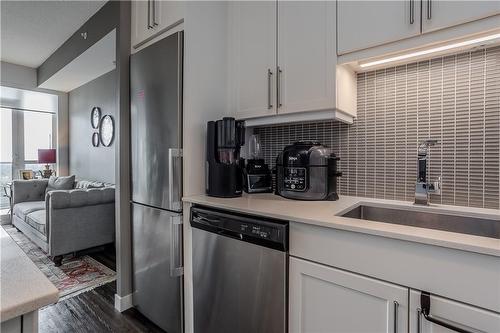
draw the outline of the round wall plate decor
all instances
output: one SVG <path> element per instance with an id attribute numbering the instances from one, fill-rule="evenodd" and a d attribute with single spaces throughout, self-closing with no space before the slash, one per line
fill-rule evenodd
<path id="1" fill-rule="evenodd" d="M 99 127 L 99 123 L 101 119 L 101 111 L 99 107 L 93 107 L 91 113 L 91 122 L 92 128 L 96 129 Z"/>
<path id="2" fill-rule="evenodd" d="M 92 144 L 94 147 L 98 147 L 99 146 L 100 138 L 99 140 L 99 135 L 96 131 L 94 134 L 93 132 L 92 139 Z"/>
<path id="3" fill-rule="evenodd" d="M 113 141 L 114 135 L 114 123 L 113 119 L 111 115 L 106 115 L 101 119 L 99 132 L 101 144 L 106 147 L 110 146 Z"/>

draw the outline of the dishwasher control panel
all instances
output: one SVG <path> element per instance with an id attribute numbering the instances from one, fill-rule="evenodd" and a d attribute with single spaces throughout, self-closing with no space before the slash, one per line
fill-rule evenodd
<path id="1" fill-rule="evenodd" d="M 206 208 L 196 207 L 191 208 L 191 225 L 202 229 L 242 240 L 266 244 L 273 247 L 286 249 L 288 246 L 288 222 L 284 221 L 237 214 L 228 213 L 217 210 L 210 210 Z"/>
<path id="2" fill-rule="evenodd" d="M 245 234 L 264 239 L 279 241 L 281 240 L 280 236 L 282 236 L 279 229 L 267 226 L 257 225 L 250 223 L 241 223 L 239 231 Z"/>

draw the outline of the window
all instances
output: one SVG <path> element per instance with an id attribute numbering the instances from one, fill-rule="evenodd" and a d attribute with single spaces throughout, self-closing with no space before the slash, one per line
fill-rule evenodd
<path id="1" fill-rule="evenodd" d="M 8 208 L 9 204 L 9 199 L 3 194 L 6 194 L 4 187 L 6 184 L 12 180 L 12 160 L 13 162 L 12 153 L 12 110 L 8 109 L 1 108 L 0 111 L 0 192 L 0 209 Z"/>
<path id="2" fill-rule="evenodd" d="M 38 164 L 38 149 L 56 147 L 56 140 L 55 136 L 57 103 L 57 96 L 49 94 L 4 87 L 0 87 L 0 199 L 0 209 L 8 208 L 9 201 L 4 195 L 5 184 L 19 177 L 19 170 L 30 169 L 36 172 L 43 169 L 43 165 Z"/>
<path id="3" fill-rule="evenodd" d="M 12 163 L 12 110 L 10 109 L 0 108 L 0 131 L 1 129 L 0 136 L 0 163 L 8 162 L 6 163 Z"/>
<path id="4" fill-rule="evenodd" d="M 53 114 L 42 112 L 34 112 L 24 111 L 24 161 L 37 161 L 38 157 L 38 149 L 49 148 L 52 146 L 52 130 Z"/>

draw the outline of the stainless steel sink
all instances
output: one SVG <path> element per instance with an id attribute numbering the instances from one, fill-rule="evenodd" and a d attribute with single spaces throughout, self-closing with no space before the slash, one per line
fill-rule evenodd
<path id="1" fill-rule="evenodd" d="M 380 222 L 432 229 L 493 238 L 500 239 L 500 219 L 491 219 L 476 217 L 469 217 L 433 212 L 426 212 L 417 210 L 393 208 L 374 206 L 362 204 L 342 214 L 340 216 L 353 218 Z"/>

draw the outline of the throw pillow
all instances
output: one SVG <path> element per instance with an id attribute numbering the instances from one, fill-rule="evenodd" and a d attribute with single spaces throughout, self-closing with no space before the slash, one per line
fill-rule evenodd
<path id="1" fill-rule="evenodd" d="M 49 178 L 48 185 L 46 191 L 46 193 L 53 190 L 70 190 L 74 188 L 75 176 L 76 175 L 71 175 L 73 176 L 59 176 L 61 177 L 52 176 Z"/>

